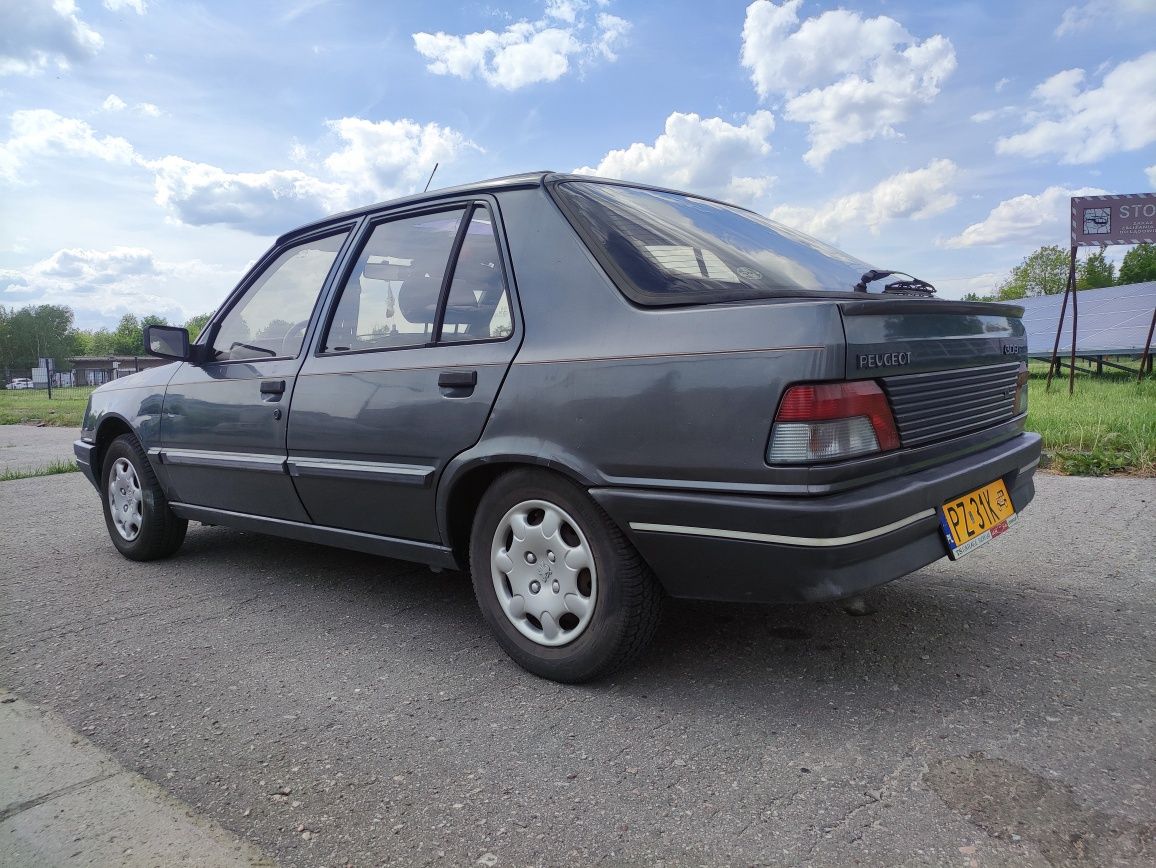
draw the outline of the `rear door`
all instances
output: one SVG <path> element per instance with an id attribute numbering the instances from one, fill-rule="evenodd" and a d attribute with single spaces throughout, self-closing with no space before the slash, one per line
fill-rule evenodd
<path id="1" fill-rule="evenodd" d="M 294 386 L 320 294 L 352 228 L 347 226 L 286 244 L 270 254 L 227 310 L 211 324 L 212 360 L 202 365 L 183 364 L 167 387 L 161 425 L 160 446 L 153 450 L 173 501 L 230 511 L 298 521 L 308 521 L 286 469 L 286 433 Z"/>
<path id="2" fill-rule="evenodd" d="M 293 398 L 293 419 L 288 438 L 288 466 L 303 504 L 317 524 L 399 538 L 438 542 L 434 495 L 436 482 L 447 461 L 478 441 L 521 336 L 492 202 L 469 201 L 441 205 L 435 209 L 389 215 L 366 227 L 360 247 L 346 271 L 313 354 L 304 362 Z"/>

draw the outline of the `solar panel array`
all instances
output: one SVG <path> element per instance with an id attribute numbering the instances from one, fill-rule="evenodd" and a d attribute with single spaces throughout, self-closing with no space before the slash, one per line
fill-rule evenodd
<path id="1" fill-rule="evenodd" d="M 1156 281 L 1141 283 L 1080 291 L 1078 295 L 1079 319 L 1077 333 L 1077 353 L 1088 356 L 1142 354 L 1156 303 Z M 1023 319 L 1028 336 L 1028 355 L 1050 356 L 1055 339 L 1056 329 L 1063 298 L 1062 294 L 1016 300 L 1012 303 L 1023 307 L 1025 311 Z M 1070 351 L 1072 330 L 1072 312 L 1070 301 L 1060 342 L 1061 352 Z"/>

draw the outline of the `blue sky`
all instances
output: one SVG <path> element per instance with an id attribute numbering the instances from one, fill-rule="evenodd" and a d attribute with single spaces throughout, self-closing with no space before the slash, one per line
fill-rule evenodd
<path id="1" fill-rule="evenodd" d="M 533 169 L 579 170 L 667 185 L 733 200 L 832 242 L 876 266 L 908 270 L 936 284 L 945 298 L 993 288 L 1022 257 L 1045 242 L 1066 245 L 1068 198 L 1094 192 L 1145 192 L 1156 188 L 1156 0 L 1077 0 L 1073 2 L 862 2 L 842 6 L 816 0 L 634 3 L 623 0 L 425 3 L 340 0 L 199 3 L 170 0 L 6 0 L 0 7 L 0 304 L 69 303 L 82 327 L 112 324 L 124 313 L 160 313 L 175 321 L 214 308 L 275 235 L 318 216 L 419 190 L 436 160 L 435 187 Z"/>

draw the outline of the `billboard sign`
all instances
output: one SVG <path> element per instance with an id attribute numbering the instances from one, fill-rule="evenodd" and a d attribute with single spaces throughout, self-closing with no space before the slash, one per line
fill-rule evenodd
<path id="1" fill-rule="evenodd" d="M 1072 247 L 1131 244 L 1146 242 L 1156 243 L 1156 193 L 1075 197 L 1071 198 L 1071 243 Z"/>

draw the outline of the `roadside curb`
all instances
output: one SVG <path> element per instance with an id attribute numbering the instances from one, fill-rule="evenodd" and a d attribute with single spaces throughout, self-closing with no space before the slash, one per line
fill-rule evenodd
<path id="1" fill-rule="evenodd" d="M 150 781 L 124 767 L 54 715 L 0 688 L 0 813 L 0 865 L 43 866 L 58 865 L 193 866 L 273 868 L 274 862 L 257 848 L 209 820 Z"/>

